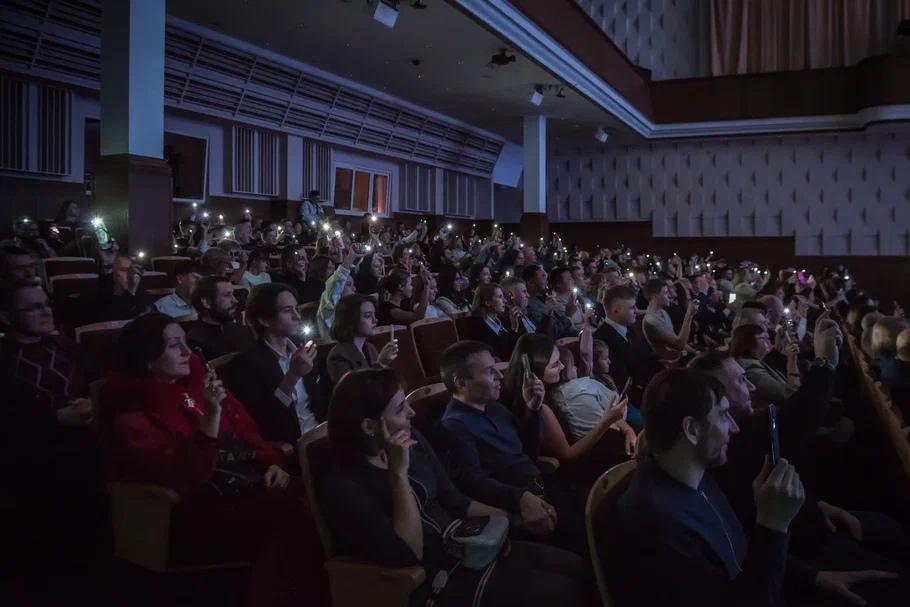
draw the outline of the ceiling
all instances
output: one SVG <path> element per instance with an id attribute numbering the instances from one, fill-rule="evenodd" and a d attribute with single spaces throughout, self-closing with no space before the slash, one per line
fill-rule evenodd
<path id="1" fill-rule="evenodd" d="M 547 93 L 540 107 L 533 106 L 528 99 L 535 85 L 560 85 L 559 81 L 529 59 L 510 50 L 518 60 L 503 67 L 490 66 L 491 56 L 508 45 L 443 0 L 423 0 L 428 9 L 413 9 L 411 0 L 401 1 L 396 26 L 390 29 L 374 19 L 365 0 L 272 0 L 266 4 L 249 0 L 170 0 L 167 7 L 170 14 L 295 59 L 492 132 L 520 145 L 522 138 L 522 115 L 542 113 L 549 118 L 548 129 L 551 141 L 591 140 L 598 125 L 611 131 L 611 143 L 627 141 L 637 137 L 619 121 L 566 86 L 563 98 L 557 98 L 555 90 Z"/>

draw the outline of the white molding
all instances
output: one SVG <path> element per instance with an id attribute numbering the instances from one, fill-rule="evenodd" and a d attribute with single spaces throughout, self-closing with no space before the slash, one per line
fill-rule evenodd
<path id="1" fill-rule="evenodd" d="M 526 55 L 541 64 L 568 85 L 646 139 L 659 139 L 743 135 L 796 133 L 818 131 L 859 130 L 878 122 L 902 121 L 910 120 L 910 104 L 878 106 L 863 109 L 853 114 L 700 122 L 658 124 L 653 122 L 641 113 L 626 99 L 523 13 L 504 0 L 452 0 L 458 5 Z"/>

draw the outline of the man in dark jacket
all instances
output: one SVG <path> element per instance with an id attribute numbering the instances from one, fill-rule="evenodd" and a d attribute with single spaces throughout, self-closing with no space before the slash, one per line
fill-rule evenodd
<path id="1" fill-rule="evenodd" d="M 640 405 L 645 386 L 660 369 L 656 356 L 647 344 L 634 329 L 636 322 L 635 293 L 631 288 L 624 286 L 615 286 L 606 291 L 603 302 L 606 315 L 604 322 L 594 335 L 595 339 L 603 340 L 609 348 L 610 374 L 617 386 L 623 387 L 628 379 L 632 379 L 629 395 L 631 404 Z"/>
<path id="2" fill-rule="evenodd" d="M 127 320 L 134 318 L 151 310 L 154 304 L 154 298 L 150 295 L 140 286 L 142 271 L 139 265 L 129 256 L 122 254 L 115 254 L 109 272 L 106 266 L 99 277 L 95 313 L 98 321 Z"/>
<path id="3" fill-rule="evenodd" d="M 729 404 L 720 381 L 699 372 L 679 369 L 661 372 L 649 385 L 644 398 L 645 436 L 651 453 L 639 466 L 611 516 L 607 536 L 597 540 L 610 543 L 604 568 L 611 588 L 622 605 L 708 605 L 770 606 L 779 604 L 785 569 L 789 526 L 804 500 L 804 491 L 796 470 L 783 458 L 773 468 L 766 463 L 753 484 L 757 515 L 753 533 L 749 540 L 728 501 L 707 470 L 724 464 L 730 437 L 739 430 L 729 411 Z"/>
<path id="4" fill-rule="evenodd" d="M 183 323 L 186 334 L 187 343 L 194 351 L 201 352 L 203 358 L 208 361 L 230 353 L 243 351 L 254 344 L 255 338 L 250 328 L 236 322 L 238 302 L 234 294 L 233 284 L 224 276 L 207 276 L 200 280 L 193 291 L 192 304 L 198 316 L 197 320 Z"/>

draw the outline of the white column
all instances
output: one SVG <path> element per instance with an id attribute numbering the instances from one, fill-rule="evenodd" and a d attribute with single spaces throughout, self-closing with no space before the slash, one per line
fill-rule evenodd
<path id="1" fill-rule="evenodd" d="M 164 90 L 165 0 L 103 0 L 102 7 L 101 122 L 101 156 L 125 154 L 158 158 L 163 158 L 164 108 Z"/>
<path id="2" fill-rule="evenodd" d="M 523 213 L 546 213 L 546 117 L 540 115 L 524 116 L 523 127 L 523 157 L 524 161 L 523 184 L 524 188 L 523 207 Z"/>

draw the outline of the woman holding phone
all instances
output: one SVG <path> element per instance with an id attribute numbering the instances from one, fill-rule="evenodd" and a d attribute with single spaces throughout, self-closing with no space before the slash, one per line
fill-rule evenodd
<path id="1" fill-rule="evenodd" d="M 293 481 L 280 465 L 282 457 L 261 435 L 241 404 L 187 347 L 183 329 L 168 315 L 157 313 L 141 316 L 125 327 L 120 339 L 121 372 L 106 381 L 99 398 L 113 478 L 124 481 L 160 485 L 181 495 L 171 514 L 171 561 L 191 565 L 249 560 L 252 567 L 248 590 L 248 604 L 265 605 L 303 604 L 316 594 L 325 598 L 325 584 L 320 570 L 321 552 L 300 483 Z"/>
<path id="2" fill-rule="evenodd" d="M 339 343 L 328 354 L 326 366 L 327 372 L 333 384 L 337 384 L 345 374 L 351 371 L 368 368 L 388 368 L 398 356 L 398 342 L 393 338 L 378 352 L 368 339 L 373 336 L 377 325 L 376 307 L 372 298 L 358 294 L 351 294 L 341 298 L 336 306 L 334 320 L 331 329 L 331 337 Z"/>

